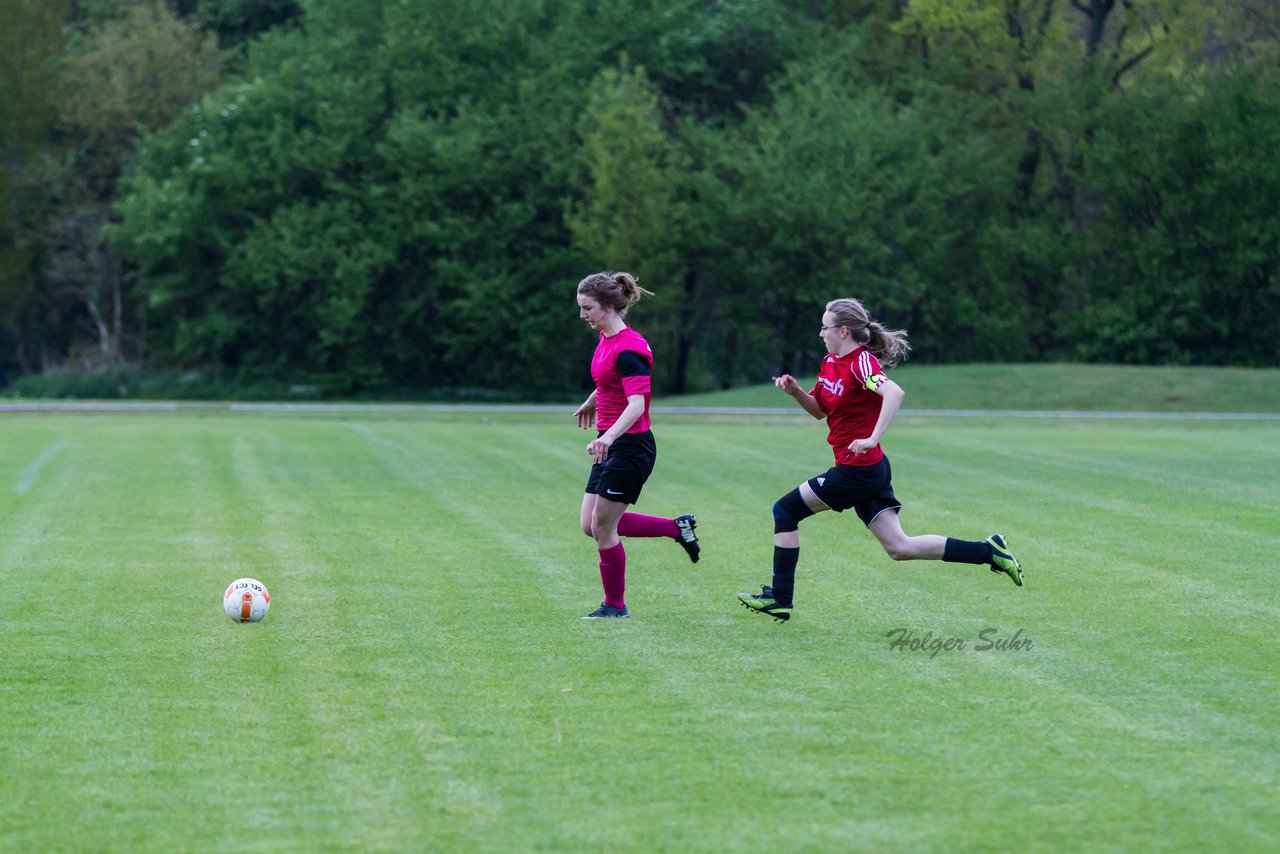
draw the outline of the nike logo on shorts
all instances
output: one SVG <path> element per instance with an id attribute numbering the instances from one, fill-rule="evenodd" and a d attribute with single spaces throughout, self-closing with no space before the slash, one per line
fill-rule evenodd
<path id="1" fill-rule="evenodd" d="M 619 495 L 624 494 L 620 491 L 616 491 L 611 489 L 607 489 L 605 493 L 612 495 Z"/>

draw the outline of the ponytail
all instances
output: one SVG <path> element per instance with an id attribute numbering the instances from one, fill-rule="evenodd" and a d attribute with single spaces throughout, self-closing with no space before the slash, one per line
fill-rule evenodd
<path id="1" fill-rule="evenodd" d="M 612 307 L 621 317 L 625 315 L 631 304 L 646 296 L 655 296 L 652 292 L 639 286 L 637 278 L 629 272 L 603 273 L 591 274 L 580 282 L 577 289 L 578 294 L 589 296 L 596 300 L 601 306 Z"/>
<path id="2" fill-rule="evenodd" d="M 873 320 L 860 301 L 850 298 L 834 299 L 826 305 L 826 310 L 835 315 L 836 325 L 847 327 L 854 339 L 874 354 L 885 368 L 891 368 L 906 358 L 910 348 L 907 331 L 902 329 L 892 330 Z"/>
<path id="3" fill-rule="evenodd" d="M 891 368 L 906 358 L 910 348 L 907 338 L 907 332 L 901 329 L 895 330 L 888 330 L 878 322 L 870 321 L 867 326 L 867 341 L 865 345 L 880 361 L 884 367 Z"/>

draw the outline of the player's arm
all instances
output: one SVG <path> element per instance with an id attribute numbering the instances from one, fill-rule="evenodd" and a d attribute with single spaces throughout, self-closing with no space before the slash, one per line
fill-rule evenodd
<path id="1" fill-rule="evenodd" d="M 643 413 L 645 408 L 645 399 L 643 395 L 628 395 L 627 405 L 615 423 L 603 434 L 588 444 L 587 449 L 596 463 L 603 462 L 607 457 L 612 444 L 615 440 L 633 426 Z"/>
<path id="2" fill-rule="evenodd" d="M 578 426 L 583 429 L 589 429 L 594 426 L 596 413 L 596 399 L 597 393 L 594 389 L 584 403 L 578 407 L 574 414 L 577 419 Z"/>
<path id="3" fill-rule="evenodd" d="M 627 405 L 615 423 L 599 438 L 611 444 L 615 439 L 628 431 L 643 414 L 645 407 L 645 400 L 642 394 L 634 394 L 627 397 Z"/>
<path id="4" fill-rule="evenodd" d="M 792 375 L 787 374 L 773 378 L 776 387 L 794 398 L 801 407 L 815 419 L 822 420 L 826 418 L 826 413 L 822 410 L 815 397 L 801 387 Z"/>
<path id="5" fill-rule="evenodd" d="M 645 412 L 645 396 L 650 392 L 651 364 L 645 356 L 633 351 L 625 351 L 619 354 L 617 362 L 624 392 L 627 396 L 627 404 L 615 423 L 602 435 L 588 444 L 588 451 L 596 462 L 603 462 L 607 457 L 609 449 L 616 438 L 627 432 Z"/>
<path id="6" fill-rule="evenodd" d="M 862 439 L 857 439 L 849 445 L 849 449 L 857 456 L 879 444 L 883 435 L 893 420 L 905 396 L 905 390 L 882 374 L 877 374 L 867 379 L 867 387 L 882 397 L 882 405 L 877 422 L 870 436 Z"/>

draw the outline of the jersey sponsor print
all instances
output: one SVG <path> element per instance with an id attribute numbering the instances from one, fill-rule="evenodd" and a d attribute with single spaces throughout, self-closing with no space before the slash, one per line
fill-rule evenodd
<path id="1" fill-rule="evenodd" d="M 854 440 L 871 436 L 879 417 L 883 400 L 877 390 L 887 379 L 876 356 L 865 348 L 859 348 L 843 356 L 828 355 L 824 358 L 815 386 L 810 392 L 825 415 L 829 428 L 828 441 L 832 448 L 837 465 L 869 466 L 878 463 L 884 456 L 879 444 L 861 455 L 854 455 L 848 447 Z"/>

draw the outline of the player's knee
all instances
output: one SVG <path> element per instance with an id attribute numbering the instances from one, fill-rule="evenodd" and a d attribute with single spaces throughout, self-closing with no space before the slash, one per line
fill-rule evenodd
<path id="1" fill-rule="evenodd" d="M 882 544 L 885 551 L 889 558 L 895 561 L 901 561 L 913 559 L 914 555 L 906 542 L 887 542 Z"/>
<path id="2" fill-rule="evenodd" d="M 779 533 L 792 532 L 798 530 L 798 521 L 792 517 L 784 503 L 784 499 L 779 499 L 773 506 L 773 515 L 775 523 L 774 533 Z"/>
<path id="3" fill-rule="evenodd" d="M 589 520 L 585 520 L 581 526 L 583 533 L 588 537 L 594 538 L 593 523 Z"/>
<path id="4" fill-rule="evenodd" d="M 617 525 L 617 520 L 610 520 L 607 515 L 597 515 L 592 519 L 590 535 L 599 540 L 609 539 L 616 535 Z"/>
<path id="5" fill-rule="evenodd" d="M 774 503 L 773 510 L 775 525 L 774 533 L 786 533 L 798 530 L 798 525 L 804 518 L 813 515 L 813 511 L 806 505 L 798 489 L 794 489 Z"/>

